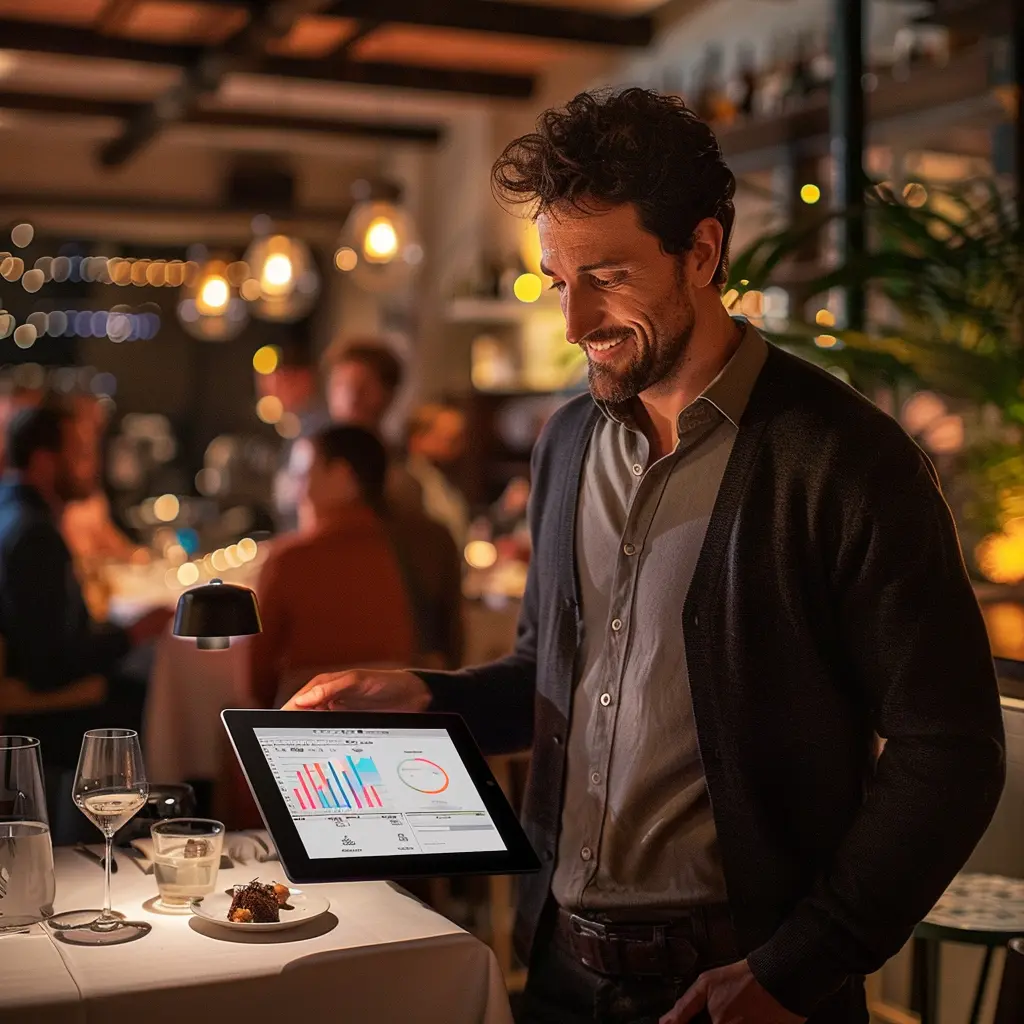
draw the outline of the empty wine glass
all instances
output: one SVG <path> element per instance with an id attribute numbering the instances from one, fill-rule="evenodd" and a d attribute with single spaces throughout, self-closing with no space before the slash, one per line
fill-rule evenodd
<path id="1" fill-rule="evenodd" d="M 104 899 L 102 911 L 74 911 L 55 915 L 49 922 L 66 942 L 93 945 L 121 943 L 141 936 L 151 929 L 145 922 L 128 922 L 111 909 L 111 870 L 113 835 L 145 805 L 149 790 L 138 735 L 134 730 L 110 728 L 88 731 L 84 736 L 72 793 L 76 805 L 101 831 L 105 839 L 106 853 L 104 864 Z"/>

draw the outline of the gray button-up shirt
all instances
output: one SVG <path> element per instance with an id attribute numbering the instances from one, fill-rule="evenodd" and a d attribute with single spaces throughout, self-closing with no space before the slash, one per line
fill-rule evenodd
<path id="1" fill-rule="evenodd" d="M 575 543 L 584 628 L 570 722 L 564 809 L 552 890 L 560 905 L 569 909 L 618 910 L 673 910 L 727 899 L 713 817 L 699 753 L 690 693 L 681 612 L 743 411 L 768 353 L 766 342 L 749 325 L 731 360 L 704 392 L 680 414 L 675 451 L 649 465 L 649 443 L 623 409 L 606 407 L 590 441 L 580 486 Z"/>

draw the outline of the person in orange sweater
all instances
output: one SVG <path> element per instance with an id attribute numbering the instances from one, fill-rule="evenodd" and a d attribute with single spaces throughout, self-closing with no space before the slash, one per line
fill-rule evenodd
<path id="1" fill-rule="evenodd" d="M 285 536 L 275 543 L 261 571 L 257 587 L 264 632 L 250 640 L 250 677 L 254 707 L 278 707 L 315 672 L 359 664 L 406 665 L 413 659 L 415 645 L 412 613 L 401 571 L 382 518 L 387 461 L 384 446 L 371 432 L 356 426 L 330 426 L 312 437 L 313 458 L 305 482 L 306 500 L 313 519 L 311 531 Z"/>

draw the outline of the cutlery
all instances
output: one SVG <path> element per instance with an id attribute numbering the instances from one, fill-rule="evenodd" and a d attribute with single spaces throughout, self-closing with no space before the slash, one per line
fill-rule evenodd
<path id="1" fill-rule="evenodd" d="M 74 848 L 75 852 L 83 856 L 92 861 L 102 868 L 105 867 L 105 858 L 89 848 L 83 843 L 77 843 Z M 118 869 L 118 865 L 116 860 L 112 855 L 110 869 L 112 874 L 116 873 Z"/>

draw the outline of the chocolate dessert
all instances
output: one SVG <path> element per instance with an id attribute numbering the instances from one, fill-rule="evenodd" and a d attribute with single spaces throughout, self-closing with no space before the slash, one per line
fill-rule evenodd
<path id="1" fill-rule="evenodd" d="M 280 905 L 274 885 L 262 884 L 257 879 L 248 884 L 234 889 L 230 908 L 227 915 L 229 920 L 239 922 L 265 923 L 278 922 Z"/>

